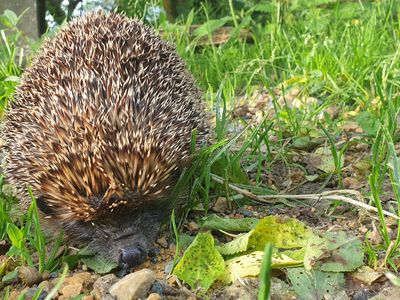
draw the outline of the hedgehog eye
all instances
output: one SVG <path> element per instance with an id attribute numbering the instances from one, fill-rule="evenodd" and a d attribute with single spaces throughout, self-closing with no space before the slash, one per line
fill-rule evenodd
<path id="1" fill-rule="evenodd" d="M 112 194 L 109 199 L 109 202 L 112 203 L 117 202 L 115 201 L 119 200 L 119 196 L 115 194 Z"/>
<path id="2" fill-rule="evenodd" d="M 43 196 L 38 196 L 36 200 L 37 205 L 41 212 L 42 212 L 46 215 L 55 215 L 56 213 L 56 211 L 52 206 L 48 205 L 46 201 Z"/>

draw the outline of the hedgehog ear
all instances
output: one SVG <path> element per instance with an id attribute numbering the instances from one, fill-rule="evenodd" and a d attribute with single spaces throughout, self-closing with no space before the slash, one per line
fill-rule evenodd
<path id="1" fill-rule="evenodd" d="M 43 196 L 38 196 L 36 200 L 37 205 L 41 212 L 45 214 L 47 216 L 55 215 L 56 212 L 54 208 L 47 204 L 47 203 Z"/>

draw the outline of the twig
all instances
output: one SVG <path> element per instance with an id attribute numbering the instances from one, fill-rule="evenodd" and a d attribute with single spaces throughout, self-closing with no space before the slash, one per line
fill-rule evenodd
<path id="1" fill-rule="evenodd" d="M 377 212 L 377 208 L 367 204 L 363 202 L 363 198 L 360 192 L 353 190 L 345 189 L 341 190 L 327 191 L 317 194 L 310 194 L 292 195 L 286 194 L 264 195 L 257 195 L 247 190 L 240 188 L 233 184 L 229 183 L 226 185 L 231 189 L 255 201 L 263 203 L 275 203 L 281 199 L 292 199 L 311 200 L 320 201 L 322 200 L 335 201 L 339 200 L 356 206 L 361 207 L 367 210 Z M 211 178 L 216 182 L 221 184 L 225 184 L 224 180 L 220 177 L 211 173 Z M 400 217 L 390 212 L 383 210 L 383 214 L 391 217 L 397 220 L 400 220 Z M 359 200 L 355 200 L 345 195 L 351 195 L 357 198 Z"/>

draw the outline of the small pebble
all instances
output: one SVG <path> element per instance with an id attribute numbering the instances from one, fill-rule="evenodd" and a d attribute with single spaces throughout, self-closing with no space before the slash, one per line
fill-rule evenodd
<path id="1" fill-rule="evenodd" d="M 67 299 L 69 299 L 69 297 L 73 297 L 82 293 L 89 293 L 92 289 L 93 284 L 97 276 L 98 275 L 92 275 L 91 273 L 87 272 L 79 272 L 81 273 L 76 273 L 71 276 L 67 277 L 62 284 L 60 290 L 59 290 L 63 296 Z"/>
<path id="2" fill-rule="evenodd" d="M 162 237 L 158 239 L 157 242 L 161 247 L 166 248 L 168 247 L 168 243 L 165 237 Z"/>
<path id="3" fill-rule="evenodd" d="M 359 228 L 359 223 L 357 219 L 353 219 L 355 220 L 351 220 L 348 224 L 348 225 L 351 229 L 355 229 Z"/>
<path id="4" fill-rule="evenodd" d="M 168 277 L 167 280 L 168 285 L 173 286 L 176 284 L 177 280 L 177 279 L 176 275 L 172 275 Z"/>
<path id="5" fill-rule="evenodd" d="M 360 226 L 362 227 L 359 227 L 359 231 L 360 233 L 365 234 L 368 230 L 368 228 L 364 226 Z"/>
<path id="6" fill-rule="evenodd" d="M 42 280 L 46 280 L 50 279 L 50 272 L 49 271 L 45 271 L 41 273 L 42 277 Z"/>
<path id="7" fill-rule="evenodd" d="M 369 146 L 368 144 L 361 143 L 357 143 L 355 146 L 356 149 L 361 151 L 365 151 L 368 150 Z"/>
<path id="8" fill-rule="evenodd" d="M 23 283 L 23 284 L 27 286 L 31 286 L 35 284 L 40 282 L 42 280 L 42 276 L 41 275 L 35 267 L 23 266 L 19 268 L 18 272 L 18 276 Z"/>
<path id="9" fill-rule="evenodd" d="M 22 299 L 32 299 L 35 294 L 37 293 L 38 287 L 33 287 L 26 290 L 25 298 Z M 37 299 L 39 300 L 43 300 L 47 296 L 47 292 L 43 291 L 42 291 Z"/>
<path id="10" fill-rule="evenodd" d="M 175 252 L 176 248 L 176 244 L 175 243 L 171 243 L 168 248 L 170 250 L 173 252 Z"/>
<path id="11" fill-rule="evenodd" d="M 49 279 L 51 279 L 58 278 L 59 274 L 59 271 L 53 271 L 55 272 L 51 272 L 49 275 Z"/>
<path id="12" fill-rule="evenodd" d="M 142 269 L 142 270 L 129 274 L 111 286 L 109 293 L 118 300 L 130 300 L 134 299 L 145 298 L 148 292 L 155 281 L 156 277 L 155 273 L 151 270 L 147 269 Z"/>
<path id="13" fill-rule="evenodd" d="M 188 223 L 187 226 L 189 230 L 193 232 L 198 231 L 200 227 L 199 226 L 196 222 L 192 221 Z"/>
<path id="14" fill-rule="evenodd" d="M 148 256 L 150 259 L 151 263 L 156 264 L 158 261 L 159 256 L 161 252 L 161 251 L 160 248 L 156 247 L 148 251 Z M 161 249 L 164 250 L 162 247 Z"/>
<path id="15" fill-rule="evenodd" d="M 104 299 L 106 296 L 111 286 L 118 281 L 118 278 L 113 274 L 107 274 L 107 275 L 100 277 L 95 281 L 93 285 L 93 289 L 91 293 L 96 299 Z"/>
<path id="16" fill-rule="evenodd" d="M 397 236 L 397 230 L 394 230 L 389 227 L 387 227 L 388 235 L 389 233 L 390 240 L 395 240 Z"/>
<path id="17" fill-rule="evenodd" d="M 163 287 L 161 283 L 157 280 L 156 280 L 153 285 L 150 291 L 150 292 L 158 294 L 163 294 Z"/>
<path id="18" fill-rule="evenodd" d="M 43 291 L 50 292 L 51 290 L 54 286 L 51 282 L 50 284 L 50 281 L 46 280 L 44 281 L 42 281 L 39 285 L 39 287 L 42 287 Z"/>
<path id="19" fill-rule="evenodd" d="M 161 298 L 161 296 L 159 294 L 155 293 L 151 293 L 147 298 L 147 300 L 160 300 Z"/>
<path id="20" fill-rule="evenodd" d="M 61 290 L 62 295 L 67 298 L 71 298 L 76 296 L 80 294 L 82 291 L 83 287 L 81 283 L 77 283 L 77 284 L 68 285 L 64 286 Z"/>
<path id="21" fill-rule="evenodd" d="M 174 262 L 173 260 L 168 263 L 166 265 L 164 269 L 164 273 L 166 274 L 170 274 L 173 268 L 173 264 Z"/>
<path id="22" fill-rule="evenodd" d="M 212 208 L 213 211 L 216 212 L 222 213 L 228 210 L 229 206 L 229 204 L 228 200 L 224 197 L 218 197 L 214 204 Z"/>
<path id="23" fill-rule="evenodd" d="M 150 291 L 150 293 L 154 293 L 158 294 L 163 297 L 168 296 L 174 296 L 178 295 L 178 291 L 174 288 L 169 285 L 168 284 L 167 282 L 163 281 L 156 280 L 152 287 Z"/>
<path id="24" fill-rule="evenodd" d="M 369 296 L 368 298 L 368 290 L 365 289 L 361 289 L 363 290 L 358 291 L 354 294 L 352 299 L 355 300 L 368 300 Z"/>
<path id="25" fill-rule="evenodd" d="M 38 300 L 45 300 L 48 295 L 48 293 L 44 291 L 42 291 L 37 299 Z"/>
<path id="26" fill-rule="evenodd" d="M 254 212 L 252 211 L 246 210 L 242 210 L 241 212 L 244 217 L 252 217 L 254 216 Z"/>
<path id="27" fill-rule="evenodd" d="M 368 239 L 371 243 L 373 245 L 378 245 L 382 243 L 382 239 L 381 235 L 377 229 L 375 227 L 374 229 L 370 234 L 368 237 Z"/>

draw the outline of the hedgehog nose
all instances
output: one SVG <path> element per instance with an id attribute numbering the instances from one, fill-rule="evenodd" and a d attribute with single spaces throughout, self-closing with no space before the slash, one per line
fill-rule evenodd
<path id="1" fill-rule="evenodd" d="M 145 260 L 147 256 L 147 251 L 142 247 L 138 245 L 130 248 L 126 248 L 121 250 L 120 258 L 119 260 L 119 264 L 122 268 L 126 269 L 131 268 L 140 264 L 145 261 Z"/>

